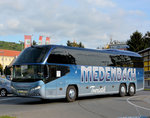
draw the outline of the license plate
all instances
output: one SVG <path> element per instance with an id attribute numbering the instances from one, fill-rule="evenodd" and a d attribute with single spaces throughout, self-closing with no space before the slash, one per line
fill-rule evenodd
<path id="1" fill-rule="evenodd" d="M 23 90 L 18 90 L 18 93 L 21 95 L 26 95 L 28 92 L 29 91 Z"/>

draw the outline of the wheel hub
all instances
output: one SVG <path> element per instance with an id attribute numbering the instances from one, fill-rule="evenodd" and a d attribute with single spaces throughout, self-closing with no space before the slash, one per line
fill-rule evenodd
<path id="1" fill-rule="evenodd" d="M 5 96 L 6 95 L 6 91 L 4 90 L 1 91 L 1 96 Z"/>
<path id="2" fill-rule="evenodd" d="M 125 91 L 125 87 L 122 86 L 121 88 L 121 92 L 124 93 L 125 93 L 126 89 Z"/>
<path id="3" fill-rule="evenodd" d="M 132 86 L 131 85 L 130 90 L 133 94 L 134 91 L 134 87 Z"/>
<path id="4" fill-rule="evenodd" d="M 72 98 L 76 97 L 75 96 L 75 91 L 72 89 L 70 89 L 69 93 L 69 97 Z"/>

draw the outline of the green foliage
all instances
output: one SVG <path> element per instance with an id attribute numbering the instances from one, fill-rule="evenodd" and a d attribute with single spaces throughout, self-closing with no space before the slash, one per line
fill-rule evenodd
<path id="1" fill-rule="evenodd" d="M 80 41 L 79 44 L 74 41 L 75 42 L 72 42 L 68 40 L 67 42 L 67 46 L 73 47 L 77 47 L 84 48 L 84 46 Z"/>
<path id="2" fill-rule="evenodd" d="M 11 75 L 11 71 L 9 67 L 8 69 L 7 65 L 4 70 L 4 74 L 7 75 Z"/>
<path id="3" fill-rule="evenodd" d="M 142 33 L 141 33 L 137 31 L 135 31 L 130 37 L 130 39 L 126 42 L 129 47 L 129 49 L 128 50 L 136 52 L 140 51 L 149 47 L 150 47 L 150 32 L 147 32 L 143 37 Z"/>
<path id="4" fill-rule="evenodd" d="M 37 43 L 34 39 L 33 41 L 33 44 L 31 45 L 37 45 Z"/>
<path id="5" fill-rule="evenodd" d="M 145 91 L 150 91 L 150 89 L 148 88 L 144 88 Z"/>
<path id="6" fill-rule="evenodd" d="M 15 118 L 17 117 L 5 116 L 0 116 L 0 118 Z"/>
<path id="7" fill-rule="evenodd" d="M 143 49 L 144 49 L 144 42 L 142 36 L 143 38 L 142 34 L 143 33 L 141 33 L 137 31 L 135 32 L 131 35 L 129 40 L 127 42 L 128 47 L 129 45 L 129 49 L 128 50 L 132 51 L 137 52 Z"/>
<path id="8" fill-rule="evenodd" d="M 5 42 L 5 41 L 0 41 L 0 49 L 7 49 L 7 50 L 16 50 L 16 51 L 21 51 L 22 50 L 22 44 L 14 43 L 14 42 Z M 24 44 L 23 44 L 24 45 Z M 24 47 L 24 46 L 23 47 Z"/>
<path id="9" fill-rule="evenodd" d="M 144 47 L 145 45 L 144 49 L 150 47 L 150 32 L 147 32 L 144 36 L 143 38 L 144 42 Z"/>

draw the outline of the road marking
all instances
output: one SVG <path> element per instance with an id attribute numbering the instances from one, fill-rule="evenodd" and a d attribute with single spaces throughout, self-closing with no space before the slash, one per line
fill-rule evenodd
<path id="1" fill-rule="evenodd" d="M 12 98 L 0 99 L 0 103 L 2 101 L 11 100 L 18 99 L 16 97 L 14 98 L 15 97 Z"/>
<path id="2" fill-rule="evenodd" d="M 130 105 L 134 105 L 132 106 L 136 107 L 146 110 L 150 111 L 150 108 L 143 107 L 135 104 L 129 101 L 129 100 L 140 96 L 135 96 L 127 98 L 127 101 Z M 146 95 L 139 95 L 141 96 L 145 96 L 148 97 Z"/>

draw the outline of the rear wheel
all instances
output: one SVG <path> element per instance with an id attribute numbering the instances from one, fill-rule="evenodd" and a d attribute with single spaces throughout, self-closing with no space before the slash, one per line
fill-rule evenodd
<path id="1" fill-rule="evenodd" d="M 127 92 L 125 84 L 121 84 L 119 90 L 119 95 L 122 97 L 126 95 L 126 90 Z"/>
<path id="2" fill-rule="evenodd" d="M 77 96 L 77 91 L 75 87 L 74 86 L 70 86 L 67 88 L 66 97 L 66 98 L 68 102 L 72 102 L 76 100 Z"/>
<path id="3" fill-rule="evenodd" d="M 7 90 L 5 89 L 1 89 L 0 91 L 0 95 L 3 97 L 7 96 Z"/>
<path id="4" fill-rule="evenodd" d="M 132 96 L 135 94 L 135 88 L 134 84 L 130 84 L 129 87 L 128 93 L 131 97 Z"/>

